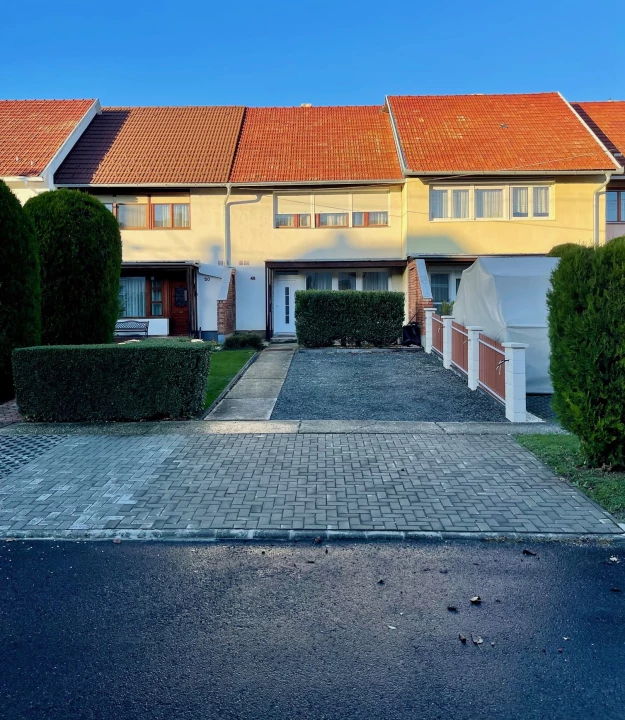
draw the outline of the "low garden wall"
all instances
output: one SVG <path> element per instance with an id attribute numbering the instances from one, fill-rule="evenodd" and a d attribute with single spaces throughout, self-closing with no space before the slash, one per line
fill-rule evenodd
<path id="1" fill-rule="evenodd" d="M 210 346 L 199 342 L 164 340 L 149 340 L 124 344 L 31 347 L 18 349 L 13 352 L 13 369 L 17 403 L 21 413 L 29 420 L 60 422 L 91 421 L 132 421 L 167 418 L 178 419 L 196 416 L 203 411 L 210 364 Z"/>

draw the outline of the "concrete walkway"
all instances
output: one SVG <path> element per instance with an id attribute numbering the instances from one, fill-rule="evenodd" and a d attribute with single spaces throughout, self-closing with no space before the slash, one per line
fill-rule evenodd
<path id="1" fill-rule="evenodd" d="M 279 345 L 271 345 L 265 349 L 224 398 L 207 417 L 208 420 L 232 421 L 245 420 L 253 421 L 262 420 L 269 420 L 287 375 L 296 347 L 287 343 Z"/>
<path id="2" fill-rule="evenodd" d="M 623 531 L 613 519 L 570 485 L 562 481 L 508 435 L 433 433 L 328 433 L 229 434 L 204 432 L 137 435 L 21 435 L 7 427 L 0 435 L 0 537 L 86 537 L 214 534 L 223 531 L 355 531 L 541 533 L 612 535 Z M 188 423 L 191 429 L 211 423 Z"/>

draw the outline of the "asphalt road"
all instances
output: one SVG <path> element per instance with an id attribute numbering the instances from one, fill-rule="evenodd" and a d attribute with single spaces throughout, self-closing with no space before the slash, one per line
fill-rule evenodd
<path id="1" fill-rule="evenodd" d="M 488 720 L 625 718 L 625 546 L 467 542 L 372 545 L 366 544 L 231 545 L 111 542 L 62 543 L 17 541 L 0 544 L 0 717 L 12 719 L 239 719 L 349 718 Z M 482 597 L 481 605 L 470 604 L 474 595 Z M 522 554 L 529 547 L 537 556 Z"/>

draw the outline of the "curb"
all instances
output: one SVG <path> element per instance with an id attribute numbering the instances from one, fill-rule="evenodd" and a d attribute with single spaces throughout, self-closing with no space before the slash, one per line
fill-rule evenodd
<path id="1" fill-rule="evenodd" d="M 615 541 L 625 542 L 625 533 L 587 534 L 543 533 L 527 533 L 404 531 L 318 530 L 242 529 L 207 529 L 203 530 L 72 530 L 46 533 L 28 532 L 18 532 L 0 538 L 0 542 L 12 540 L 50 540 L 54 541 L 103 540 L 119 539 L 135 541 L 196 541 L 200 542 L 239 541 L 245 542 L 269 540 L 285 542 L 311 541 L 368 542 L 403 542 L 471 540 L 505 542 L 580 542 L 611 543 Z"/>
<path id="2" fill-rule="evenodd" d="M 212 411 L 224 398 L 232 388 L 240 379 L 247 370 L 256 360 L 261 353 L 257 351 L 245 364 L 231 380 L 221 393 L 213 402 L 200 416 L 200 420 L 204 421 Z"/>

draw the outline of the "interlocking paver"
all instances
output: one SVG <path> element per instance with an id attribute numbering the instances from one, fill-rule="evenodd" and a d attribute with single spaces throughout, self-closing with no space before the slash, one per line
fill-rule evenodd
<path id="1" fill-rule="evenodd" d="M 239 529 L 333 529 L 372 530 L 565 533 L 613 533 L 621 530 L 612 519 L 577 491 L 559 479 L 508 435 L 358 434 L 201 434 L 195 435 L 89 436 L 0 436 L 0 524 L 0 536 L 30 532 L 52 535 L 66 531 L 109 531 Z"/>

